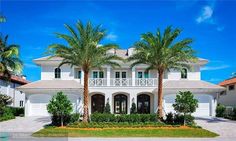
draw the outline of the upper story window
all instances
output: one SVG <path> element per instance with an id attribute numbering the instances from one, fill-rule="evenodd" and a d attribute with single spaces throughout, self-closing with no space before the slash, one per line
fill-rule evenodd
<path id="1" fill-rule="evenodd" d="M 230 91 L 235 89 L 235 85 L 229 85 L 228 88 L 229 92 Z"/>
<path id="2" fill-rule="evenodd" d="M 187 74 L 188 72 L 186 68 L 183 68 L 181 71 L 181 79 L 187 79 Z"/>
<path id="3" fill-rule="evenodd" d="M 61 69 L 60 68 L 57 68 L 54 70 L 55 78 L 61 78 Z"/>
<path id="4" fill-rule="evenodd" d="M 102 71 L 93 71 L 93 78 L 104 78 L 104 72 Z"/>
<path id="5" fill-rule="evenodd" d="M 80 79 L 81 79 L 81 75 L 82 75 L 81 71 L 76 71 L 75 78 Z"/>
<path id="6" fill-rule="evenodd" d="M 138 71 L 137 77 L 140 78 L 149 78 L 149 72 L 147 71 Z"/>

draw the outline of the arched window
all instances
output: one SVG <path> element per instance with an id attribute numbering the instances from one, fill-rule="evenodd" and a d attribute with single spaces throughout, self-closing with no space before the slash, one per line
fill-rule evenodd
<path id="1" fill-rule="evenodd" d="M 141 94 L 137 96 L 137 112 L 140 114 L 149 114 L 150 112 L 150 96 L 146 94 Z"/>
<path id="2" fill-rule="evenodd" d="M 186 68 L 183 68 L 181 71 L 181 79 L 187 79 L 187 73 L 188 73 Z"/>
<path id="3" fill-rule="evenodd" d="M 54 70 L 55 78 L 61 78 L 61 69 L 60 68 L 57 68 Z"/>
<path id="4" fill-rule="evenodd" d="M 123 94 L 117 94 L 119 95 L 115 95 L 114 98 L 114 113 L 117 114 L 127 114 L 127 107 L 128 109 L 127 105 L 128 107 L 127 100 L 127 96 Z"/>
<path id="5" fill-rule="evenodd" d="M 93 113 L 98 112 L 99 113 L 103 113 L 105 104 L 105 96 L 104 96 L 100 94 L 96 94 L 92 96 L 91 99 L 91 112 Z"/>

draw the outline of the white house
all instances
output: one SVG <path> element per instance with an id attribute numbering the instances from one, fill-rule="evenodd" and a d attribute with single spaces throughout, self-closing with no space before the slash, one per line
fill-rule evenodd
<path id="1" fill-rule="evenodd" d="M 138 113 L 153 113 L 157 112 L 157 78 L 158 76 L 157 71 L 152 70 L 148 72 L 144 70 L 148 67 L 145 65 L 140 65 L 130 68 L 130 63 L 121 63 L 122 68 L 111 68 L 111 66 L 103 66 L 103 70 L 95 69 L 90 72 L 89 83 L 89 112 L 92 113 L 96 111 L 102 112 L 107 101 L 111 107 L 111 112 L 116 114 L 123 113 L 129 114 L 131 106 L 133 102 L 137 105 Z M 58 69 L 58 65 L 62 60 L 62 58 L 54 57 L 55 58 L 42 57 L 33 61 L 41 67 L 41 80 L 19 87 L 20 90 L 26 92 L 26 97 L 25 116 L 45 116 L 49 115 L 46 109 L 46 106 L 51 98 L 59 91 L 66 93 L 73 104 L 74 108 L 74 112 L 82 112 L 83 100 L 83 72 L 79 66 L 72 67 L 64 65 Z M 176 94 L 180 91 L 192 91 L 197 99 L 199 100 L 199 105 L 196 112 L 193 114 L 196 116 L 215 116 L 215 110 L 217 103 L 217 97 L 224 89 L 223 87 L 206 82 L 201 80 L 201 75 L 200 68 L 208 62 L 207 60 L 199 58 L 196 63 L 191 63 L 192 69 L 190 70 L 185 69 L 182 71 L 171 70 L 170 72 L 166 72 L 164 78 L 164 96 L 163 100 L 164 112 L 167 113 L 173 111 L 172 105 L 174 102 Z M 110 52 L 122 57 L 126 58 L 133 53 L 133 48 L 126 50 L 111 50 Z"/>
<path id="2" fill-rule="evenodd" d="M 12 103 L 8 106 L 19 107 L 24 107 L 25 99 L 25 95 L 22 91 L 15 89 L 18 87 L 25 84 L 29 83 L 25 78 L 24 76 L 12 75 L 10 79 L 10 81 L 7 81 L 3 79 L 2 75 L 0 75 L 0 94 L 3 94 L 11 97 L 12 99 Z"/>
<path id="3" fill-rule="evenodd" d="M 225 87 L 226 88 L 226 92 L 220 95 L 219 99 L 219 103 L 220 103 L 228 107 L 235 107 L 236 105 L 236 77 L 231 77 L 233 78 L 230 78 L 226 80 L 225 80 L 218 85 Z"/>

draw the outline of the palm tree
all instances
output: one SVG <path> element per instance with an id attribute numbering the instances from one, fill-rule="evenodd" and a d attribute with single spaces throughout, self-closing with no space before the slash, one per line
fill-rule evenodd
<path id="1" fill-rule="evenodd" d="M 141 40 L 137 42 L 133 45 L 137 48 L 135 48 L 135 52 L 132 56 L 128 58 L 129 61 L 133 61 L 131 67 L 135 67 L 133 66 L 140 64 L 144 64 L 148 65 L 147 71 L 148 70 L 157 70 L 158 74 L 158 112 L 159 118 L 160 120 L 163 116 L 162 102 L 163 96 L 163 80 L 164 72 L 173 69 L 181 70 L 185 67 L 190 68 L 188 62 L 193 61 L 196 59 L 194 55 L 195 51 L 191 48 L 190 44 L 191 44 L 193 40 L 189 38 L 187 38 L 177 42 L 176 39 L 180 34 L 181 30 L 177 28 L 173 30 L 170 26 L 165 29 L 163 36 L 161 33 L 159 29 L 154 34 L 149 32 L 141 35 Z"/>
<path id="2" fill-rule="evenodd" d="M 80 66 L 84 72 L 84 107 L 83 122 L 88 122 L 89 117 L 88 104 L 88 82 L 89 74 L 90 70 L 94 68 L 99 68 L 100 70 L 103 65 L 109 65 L 113 67 L 120 66 L 117 62 L 116 60 L 122 60 L 121 58 L 113 54 L 108 54 L 107 51 L 112 49 L 116 49 L 118 46 L 114 44 L 106 44 L 102 45 L 100 44 L 106 35 L 106 31 L 100 27 L 102 25 L 94 26 L 89 22 L 87 22 L 85 26 L 80 20 L 76 24 L 76 30 L 74 30 L 71 26 L 67 25 L 64 26 L 67 28 L 70 33 L 70 35 L 63 34 L 57 33 L 57 37 L 64 39 L 67 43 L 69 45 L 58 44 L 54 44 L 49 46 L 49 52 L 53 54 L 52 57 L 60 57 L 64 60 L 60 63 L 59 67 L 65 64 L 67 64 L 71 66 Z"/>
<path id="3" fill-rule="evenodd" d="M 22 62 L 19 58 L 19 46 L 14 44 L 8 45 L 7 42 L 8 36 L 2 37 L 4 36 L 0 36 L 0 73 L 4 78 L 8 79 L 10 78 L 12 73 L 20 73 L 22 69 Z"/>

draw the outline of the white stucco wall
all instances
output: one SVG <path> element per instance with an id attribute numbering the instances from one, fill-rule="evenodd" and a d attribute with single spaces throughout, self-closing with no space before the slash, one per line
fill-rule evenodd
<path id="1" fill-rule="evenodd" d="M 235 87 L 234 90 L 229 90 L 229 86 L 226 86 L 226 93 L 225 94 L 220 96 L 219 99 L 219 103 L 223 104 L 227 106 L 234 106 L 232 107 L 236 106 L 236 85 L 233 86 Z"/>
<path id="2" fill-rule="evenodd" d="M 0 93 L 3 94 L 10 96 L 13 100 L 11 104 L 10 105 L 10 106 L 19 107 L 20 107 L 20 101 L 23 101 L 23 107 L 25 104 L 25 94 L 16 89 L 16 87 L 18 87 L 21 85 L 16 83 L 11 82 L 7 82 L 2 80 L 0 80 Z"/>

